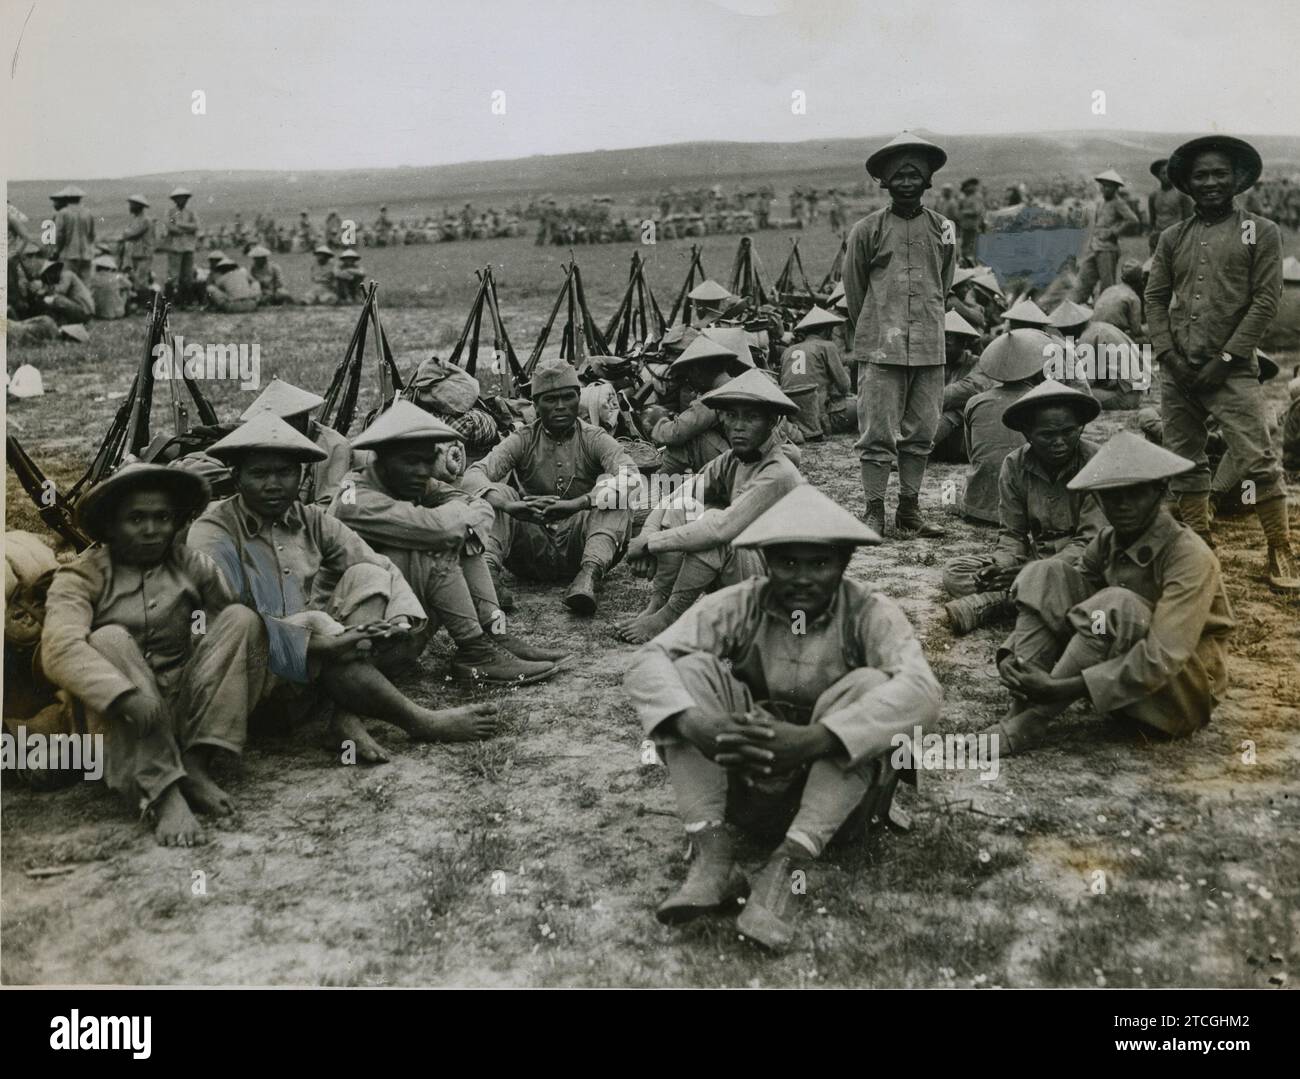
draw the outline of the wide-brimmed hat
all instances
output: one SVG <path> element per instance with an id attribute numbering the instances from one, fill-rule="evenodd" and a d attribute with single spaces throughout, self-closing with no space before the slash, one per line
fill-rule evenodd
<path id="1" fill-rule="evenodd" d="M 957 311 L 952 310 L 945 313 L 944 326 L 944 333 L 959 336 L 967 336 L 973 338 L 981 337 L 980 331 L 975 328 Z"/>
<path id="2" fill-rule="evenodd" d="M 1070 490 L 1105 490 L 1164 480 L 1195 469 L 1195 463 L 1147 440 L 1139 434 L 1122 430 L 1104 444 L 1101 448 L 1066 485 Z"/>
<path id="3" fill-rule="evenodd" d="M 192 191 L 182 186 L 178 186 L 173 189 L 169 196 L 170 199 L 184 198 L 188 198 L 192 196 Z"/>
<path id="4" fill-rule="evenodd" d="M 431 441 L 445 442 L 462 441 L 463 436 L 447 424 L 430 413 L 406 400 L 399 398 L 366 429 L 351 442 L 353 449 L 375 448 L 403 443 Z"/>
<path id="5" fill-rule="evenodd" d="M 904 131 L 884 146 L 875 151 L 866 161 L 866 169 L 874 180 L 885 180 L 884 169 L 889 160 L 899 154 L 917 154 L 929 161 L 931 173 L 939 170 L 947 162 L 947 153 L 937 145 L 919 136 Z"/>
<path id="6" fill-rule="evenodd" d="M 206 257 L 208 262 L 211 264 L 217 264 L 226 257 L 225 252 L 219 249 L 215 249 L 208 252 Z"/>
<path id="7" fill-rule="evenodd" d="M 1056 328 L 1061 329 L 1077 326 L 1086 323 L 1091 319 L 1093 312 L 1091 308 L 1070 300 L 1065 300 L 1054 309 L 1049 317 L 1049 324 Z"/>
<path id="8" fill-rule="evenodd" d="M 263 245 L 256 245 L 248 250 L 248 256 L 255 259 L 260 258 L 266 258 L 271 255 L 271 251 Z"/>
<path id="9" fill-rule="evenodd" d="M 1188 172 L 1196 155 L 1205 151 L 1218 151 L 1227 154 L 1232 160 L 1235 166 L 1245 174 L 1243 181 L 1237 188 L 1238 193 L 1246 190 L 1256 183 L 1262 171 L 1262 160 L 1257 150 L 1248 143 L 1240 139 L 1224 135 L 1209 135 L 1190 140 L 1173 151 L 1167 163 L 1167 175 L 1178 190 L 1191 194 L 1187 186 Z"/>
<path id="10" fill-rule="evenodd" d="M 742 373 L 750 367 L 734 349 L 719 342 L 701 332 L 682 353 L 673 360 L 671 366 L 674 371 L 680 371 L 685 366 L 711 360 L 721 361 L 725 370 L 734 377 Z"/>
<path id="11" fill-rule="evenodd" d="M 145 208 L 150 207 L 150 202 L 142 195 L 137 194 L 128 196 L 127 200 L 129 204 L 135 204 Z"/>
<path id="12" fill-rule="evenodd" d="M 977 367 L 982 373 L 1000 382 L 1015 382 L 1024 380 L 1042 372 L 1049 359 L 1060 346 L 1058 341 L 1043 331 L 1031 328 L 1020 328 L 999 335 L 982 352 Z"/>
<path id="13" fill-rule="evenodd" d="M 707 279 L 687 293 L 688 298 L 695 302 L 716 303 L 730 298 L 731 294 L 729 290 L 712 279 Z"/>
<path id="14" fill-rule="evenodd" d="M 1108 169 L 1096 175 L 1092 178 L 1097 182 L 1110 183 L 1119 186 L 1125 186 L 1125 181 L 1114 169 Z"/>
<path id="15" fill-rule="evenodd" d="M 175 504 L 177 527 L 186 523 L 207 505 L 211 493 L 207 481 L 197 472 L 141 462 L 129 462 L 90 489 L 79 501 L 76 511 L 76 524 L 91 539 L 101 542 L 106 541 L 114 510 L 124 496 L 142 488 L 156 488 L 165 491 Z"/>
<path id="16" fill-rule="evenodd" d="M 723 408 L 738 404 L 759 405 L 787 415 L 797 415 L 801 410 L 765 373 L 755 368 L 747 371 L 723 385 L 702 395 L 699 399 L 712 408 Z"/>
<path id="17" fill-rule="evenodd" d="M 712 325 L 701 329 L 701 335 L 719 345 L 736 353 L 740 361 L 740 365 L 734 373 L 739 374 L 755 366 L 750 349 L 748 332 L 741 326 L 726 326 Z"/>
<path id="18" fill-rule="evenodd" d="M 270 452 L 287 456 L 303 462 L 312 462 L 326 459 L 329 454 L 269 410 L 261 410 L 252 415 L 247 421 L 208 448 L 208 454 L 224 462 L 240 457 L 249 452 Z"/>
<path id="19" fill-rule="evenodd" d="M 92 259 L 92 267 L 99 269 L 117 270 L 117 262 L 111 256 L 105 255 L 101 255 Z"/>
<path id="20" fill-rule="evenodd" d="M 811 309 L 794 327 L 795 331 L 822 329 L 839 325 L 847 320 L 843 317 L 814 304 Z"/>
<path id="21" fill-rule="evenodd" d="M 339 255 L 339 259 L 354 259 L 359 260 L 361 257 L 360 253 L 353 249 L 344 249 Z"/>
<path id="22" fill-rule="evenodd" d="M 1040 326 L 1052 325 L 1049 316 L 1031 299 L 1022 299 L 1003 312 L 1001 317 L 1005 320 L 1023 322 Z"/>
<path id="23" fill-rule="evenodd" d="M 330 247 L 323 245 L 319 245 L 314 249 L 313 254 L 318 255 L 326 255 L 332 257 L 334 256 L 334 252 Z"/>
<path id="24" fill-rule="evenodd" d="M 880 544 L 881 536 L 809 483 L 802 483 L 784 496 L 762 514 L 731 542 L 734 547 L 765 547 L 787 544 L 815 544 L 842 547 Z"/>
<path id="25" fill-rule="evenodd" d="M 1029 425 L 1036 410 L 1047 407 L 1068 407 L 1075 411 L 1081 423 L 1085 424 L 1096 418 L 1101 412 L 1101 404 L 1094 397 L 1049 378 L 1030 390 L 1004 409 L 1001 422 L 1007 427 L 1023 433 Z"/>
<path id="26" fill-rule="evenodd" d="M 277 377 L 272 379 L 242 414 L 239 419 L 246 421 L 259 412 L 268 411 L 283 419 L 306 413 L 324 403 L 324 398 L 280 379 Z"/>
<path id="27" fill-rule="evenodd" d="M 1149 167 L 1149 170 L 1152 175 L 1158 178 L 1161 172 L 1168 163 L 1169 158 L 1161 158 L 1152 162 Z"/>

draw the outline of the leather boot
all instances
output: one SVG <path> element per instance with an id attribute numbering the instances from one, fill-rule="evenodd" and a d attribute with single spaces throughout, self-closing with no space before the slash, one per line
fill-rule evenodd
<path id="1" fill-rule="evenodd" d="M 747 887 L 744 875 L 734 861 L 732 835 L 726 823 L 710 826 L 691 835 L 693 858 L 685 881 L 678 891 L 660 904 L 656 911 L 656 918 L 663 924 L 680 924 L 717 909 L 744 895 Z"/>
<path id="2" fill-rule="evenodd" d="M 737 929 L 748 938 L 774 952 L 783 951 L 789 946 L 795 936 L 795 926 L 792 919 L 795 902 L 799 898 L 792 889 L 792 876 L 797 864 L 789 851 L 789 841 L 784 841 L 751 882 L 750 895 L 742 912 L 737 920 Z"/>
<path id="3" fill-rule="evenodd" d="M 980 592 L 961 597 L 944 605 L 953 635 L 964 635 L 984 626 L 993 624 L 1009 613 L 1014 614 L 1014 606 L 1009 599 L 1009 593 L 1004 590 Z"/>
<path id="4" fill-rule="evenodd" d="M 497 633 L 484 625 L 484 632 L 490 634 L 495 643 L 521 659 L 532 661 L 542 661 L 554 663 L 569 657 L 570 653 L 565 650 L 536 647 L 513 635 L 506 633 Z"/>
<path id="5" fill-rule="evenodd" d="M 451 669 L 453 678 L 475 682 L 528 684 L 544 680 L 557 673 L 558 669 L 553 662 L 535 662 L 522 659 L 494 642 L 492 635 L 485 633 L 466 642 L 458 642 Z"/>
<path id="6" fill-rule="evenodd" d="M 863 519 L 865 524 L 883 538 L 885 534 L 885 524 L 886 516 L 884 500 L 873 500 L 868 503 Z"/>
<path id="7" fill-rule="evenodd" d="M 596 593 L 600 583 L 601 571 L 595 564 L 584 562 L 563 598 L 564 604 L 578 615 L 592 616 L 597 608 Z"/>
<path id="8" fill-rule="evenodd" d="M 1215 546 L 1211 530 L 1210 496 L 1208 492 L 1191 492 L 1178 495 L 1178 513 L 1180 520 L 1211 547 Z"/>
<path id="9" fill-rule="evenodd" d="M 946 536 L 946 530 L 936 525 L 928 523 L 921 516 L 918 499 L 900 495 L 895 521 L 897 531 L 905 537 L 940 538 Z"/>
<path id="10" fill-rule="evenodd" d="M 1256 505 L 1256 510 L 1268 544 L 1267 568 L 1268 584 L 1276 591 L 1288 594 L 1300 593 L 1300 575 L 1290 541 L 1287 501 L 1286 497 L 1277 497 Z"/>

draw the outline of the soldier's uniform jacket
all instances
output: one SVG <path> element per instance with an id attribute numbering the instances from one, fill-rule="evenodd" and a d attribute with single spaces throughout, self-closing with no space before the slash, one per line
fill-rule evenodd
<path id="1" fill-rule="evenodd" d="M 316 263 L 312 264 L 310 279 L 313 285 L 320 286 L 332 292 L 334 286 L 335 278 L 335 273 L 332 262 L 326 261 L 323 265 Z"/>
<path id="2" fill-rule="evenodd" d="M 674 661 L 695 652 L 710 653 L 730 664 L 732 675 L 748 686 L 756 700 L 780 701 L 810 711 L 819 696 L 851 670 L 868 666 L 889 675 L 889 680 L 847 706 L 818 720 L 837 736 L 849 755 L 848 769 L 890 749 L 895 735 L 936 721 L 942 695 L 909 622 L 895 602 L 866 583 L 844 577 L 828 611 L 805 625 L 803 634 L 792 633 L 790 616 L 767 599 L 767 577 L 757 577 L 704 596 L 673 624 L 638 651 L 623 683 L 647 734 L 652 734 L 662 722 L 695 705 L 674 668 Z"/>
<path id="3" fill-rule="evenodd" d="M 154 253 L 154 221 L 150 216 L 142 215 L 129 217 L 127 225 L 123 228 L 124 253 L 126 257 L 134 261 L 152 258 Z"/>
<path id="4" fill-rule="evenodd" d="M 238 267 L 232 270 L 213 276 L 209 282 L 210 287 L 218 292 L 225 300 L 236 301 L 257 298 L 260 294 L 260 287 L 244 267 Z"/>
<path id="5" fill-rule="evenodd" d="M 1025 444 L 1024 435 L 1006 427 L 1001 421 L 1004 410 L 1032 388 L 1024 382 L 997 385 L 971 398 L 967 403 L 964 414 L 965 440 L 970 468 L 967 475 L 963 503 L 963 513 L 989 523 L 999 523 L 999 480 L 1002 464 L 1007 454 Z"/>
<path id="6" fill-rule="evenodd" d="M 1129 285 L 1119 282 L 1104 289 L 1098 297 L 1093 309 L 1092 323 L 1108 323 L 1133 339 L 1140 337 L 1142 322 L 1142 309 L 1140 297 Z"/>
<path id="7" fill-rule="evenodd" d="M 1209 225 L 1196 215 L 1164 231 L 1157 244 L 1146 290 L 1148 321 L 1154 354 L 1175 348 L 1197 366 L 1225 351 L 1254 363 L 1253 353 L 1281 303 L 1282 283 L 1280 230 L 1273 222 L 1236 207 L 1225 219 Z M 1255 242 L 1246 242 L 1248 225 Z"/>
<path id="8" fill-rule="evenodd" d="M 484 499 L 470 495 L 456 486 L 438 481 L 432 483 L 420 504 L 396 498 L 385 488 L 373 460 L 364 468 L 351 472 L 345 481 L 351 493 L 346 499 L 336 499 L 330 511 L 368 542 L 392 559 L 407 578 L 411 579 L 410 553 L 415 552 L 440 552 L 459 549 L 472 534 L 480 542 L 492 529 L 495 511 Z"/>
<path id="9" fill-rule="evenodd" d="M 253 280 L 259 284 L 263 294 L 268 296 L 278 294 L 283 291 L 283 284 L 282 271 L 278 264 L 267 261 L 267 265 L 259 270 L 255 265 L 249 268 L 249 273 Z"/>
<path id="10" fill-rule="evenodd" d="M 782 353 L 780 371 L 780 385 L 786 390 L 815 385 L 823 390 L 824 406 L 828 407 L 831 401 L 841 398 L 848 394 L 851 388 L 850 378 L 842 363 L 838 350 L 832 342 L 815 338 L 810 338 L 804 341 L 791 344 Z"/>
<path id="11" fill-rule="evenodd" d="M 328 505 L 335 496 L 341 484 L 353 467 L 354 455 L 349 440 L 343 435 L 326 425 L 312 421 L 309 436 L 316 446 L 328 454 L 324 460 L 309 463 L 305 470 L 299 496 L 302 502 Z"/>
<path id="12" fill-rule="evenodd" d="M 849 321 L 845 324 L 846 338 L 855 361 L 908 366 L 942 365 L 945 361 L 944 344 L 945 298 L 951 288 L 958 254 L 956 243 L 944 243 L 945 219 L 933 210 L 923 207 L 913 218 L 903 218 L 886 206 L 859 221 L 852 229 L 842 269 Z"/>
<path id="13" fill-rule="evenodd" d="M 753 462 L 742 462 L 731 449 L 713 459 L 690 481 L 692 493 L 703 510 L 695 519 L 673 528 L 662 528 L 662 522 L 672 500 L 667 500 L 651 511 L 644 527 L 650 552 L 707 550 L 730 542 L 763 513 L 805 480 L 784 450 L 782 434 L 777 429 L 769 438 L 759 459 Z"/>
<path id="14" fill-rule="evenodd" d="M 93 214 L 85 207 L 78 204 L 65 207 L 55 215 L 56 256 L 63 261 L 88 261 L 95 255 L 95 224 Z"/>
<path id="15" fill-rule="evenodd" d="M 704 403 L 697 397 L 682 411 L 674 418 L 664 418 L 656 423 L 650 433 L 651 440 L 658 445 L 675 446 L 682 445 L 719 427 L 718 412 Z M 726 439 L 719 430 L 718 435 L 725 447 Z"/>
<path id="16" fill-rule="evenodd" d="M 482 494 L 490 485 L 508 482 L 512 472 L 520 492 L 530 495 L 556 495 L 563 499 L 571 499 L 588 493 L 604 480 L 611 483 L 620 472 L 639 473 L 636 463 L 617 441 L 600 427 L 578 419 L 573 435 L 563 441 L 552 438 L 538 420 L 511 435 L 492 449 L 488 455 L 470 467 L 464 476 L 464 488 L 474 494 Z"/>
<path id="17" fill-rule="evenodd" d="M 1162 509 L 1149 529 L 1130 545 L 1120 548 L 1113 528 L 1106 526 L 1086 548 L 1078 567 L 1088 584 L 1098 590 L 1108 586 L 1125 587 L 1149 602 L 1154 607 L 1147 636 L 1127 653 L 1081 671 L 1090 700 L 1100 712 L 1114 712 L 1138 702 L 1156 692 L 1195 655 L 1204 666 L 1214 695 L 1220 698 L 1227 686 L 1226 643 L 1235 623 L 1214 553 L 1192 530 L 1180 524 Z"/>
<path id="18" fill-rule="evenodd" d="M 946 412 L 952 410 L 963 413 L 967 404 L 973 396 L 993 387 L 996 383 L 977 369 L 979 358 L 974 352 L 966 351 L 955 362 L 947 365 L 945 372 L 945 382 L 942 401 L 942 409 Z"/>
<path id="19" fill-rule="evenodd" d="M 1127 224 L 1136 224 L 1138 220 L 1132 208 L 1117 194 L 1113 199 L 1098 198 L 1091 208 L 1089 218 L 1089 235 L 1086 251 L 1118 251 L 1120 230 Z"/>
<path id="20" fill-rule="evenodd" d="M 97 543 L 57 570 L 50 586 L 41 641 L 41 665 L 50 680 L 97 712 L 104 713 L 120 698 L 138 687 L 88 642 L 90 633 L 107 625 L 120 625 L 130 634 L 163 689 L 177 681 L 197 641 L 192 615 L 201 610 L 209 622 L 237 600 L 215 563 L 206 554 L 175 543 L 158 566 L 140 567 L 114 563 L 107 546 Z"/>
<path id="21" fill-rule="evenodd" d="M 1085 548 L 1107 523 L 1095 492 L 1069 490 L 1066 485 L 1096 453 L 1099 446 L 1081 438 L 1076 456 L 1053 477 L 1027 444 L 1011 452 L 1003 461 L 999 481 L 999 511 L 1001 525 L 993 557 L 1001 565 L 1014 565 L 1045 557 L 1061 557 L 1077 565 Z"/>
<path id="22" fill-rule="evenodd" d="M 168 210 L 166 230 L 169 250 L 174 253 L 193 252 L 197 250 L 197 238 L 200 225 L 196 212 L 188 207 L 181 209 L 174 205 Z"/>
<path id="23" fill-rule="evenodd" d="M 59 281 L 52 286 L 47 286 L 45 290 L 47 295 L 61 296 L 83 308 L 88 316 L 93 315 L 95 308 L 93 296 L 86 284 L 74 273 L 66 268 L 61 271 Z"/>
<path id="24" fill-rule="evenodd" d="M 285 619 L 306 610 L 325 610 L 344 573 L 355 564 L 370 564 L 388 571 L 387 618 L 405 615 L 417 622 L 425 619 L 423 608 L 396 566 L 321 507 L 295 502 L 279 520 L 263 520 L 250 510 L 238 495 L 210 504 L 190 528 L 187 543 L 211 556 L 240 600 L 260 614 L 270 636 L 270 671 L 289 682 L 304 683 L 308 680 L 307 651 L 309 628 Z"/>

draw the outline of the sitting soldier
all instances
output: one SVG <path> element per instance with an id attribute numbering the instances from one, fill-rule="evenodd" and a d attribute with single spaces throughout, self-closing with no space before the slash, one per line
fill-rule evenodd
<path id="1" fill-rule="evenodd" d="M 218 311 L 226 313 L 244 313 L 256 310 L 261 288 L 244 267 L 238 265 L 233 258 L 226 256 L 218 262 L 207 284 L 206 295 L 209 305 Z"/>
<path id="2" fill-rule="evenodd" d="M 339 303 L 355 303 L 361 301 L 363 288 L 367 273 L 361 265 L 361 254 L 354 249 L 349 248 L 342 251 L 339 256 L 340 268 L 334 273 Z"/>
<path id="3" fill-rule="evenodd" d="M 126 275 L 119 272 L 116 261 L 111 256 L 101 255 L 92 260 L 93 273 L 89 285 L 93 300 L 96 319 L 115 320 L 125 317 L 128 305 L 133 293 L 131 281 Z"/>
<path id="4" fill-rule="evenodd" d="M 969 463 L 962 503 L 962 514 L 977 521 L 995 524 L 999 522 L 998 495 L 1001 467 L 1006 455 L 1024 445 L 1024 436 L 1000 422 L 1005 409 L 1044 380 L 1044 369 L 1050 349 L 1055 347 L 1054 339 L 1040 330 L 1024 328 L 998 335 L 982 353 L 976 370 L 995 384 L 991 388 L 975 395 L 967 403 L 964 415 L 966 450 Z"/>
<path id="5" fill-rule="evenodd" d="M 814 410 L 803 409 L 798 423 L 805 436 L 813 439 L 856 430 L 856 412 L 848 407 L 851 383 L 837 347 L 831 340 L 832 332 L 845 322 L 844 318 L 815 305 L 793 328 L 798 339 L 783 350 L 780 363 L 780 386 L 793 399 L 797 391 L 813 388 L 817 391 Z"/>
<path id="6" fill-rule="evenodd" d="M 1041 742 L 1045 728 L 1075 701 L 1087 698 L 1099 713 L 1117 713 L 1169 737 L 1185 736 L 1204 726 L 1227 687 L 1226 640 L 1235 624 L 1215 555 L 1193 530 L 1174 521 L 1164 506 L 1169 478 L 1193 470 L 1195 463 L 1152 444 L 1133 432 L 1121 432 L 1109 440 L 1066 486 L 1073 491 L 1096 492 L 1108 523 L 1088 545 L 1077 565 L 1054 557 L 1029 563 L 1011 588 L 1018 612 L 1015 628 L 996 655 L 999 674 L 1013 695 L 1007 716 L 984 733 L 999 735 L 1001 754 L 1024 752 Z"/>
<path id="7" fill-rule="evenodd" d="M 679 377 L 697 394 L 689 405 L 675 417 L 669 417 L 667 410 L 655 405 L 646 409 L 642 418 L 643 427 L 656 445 L 665 447 L 659 470 L 662 474 L 679 477 L 688 472 L 698 472 L 728 448 L 727 441 L 718 424 L 718 413 L 702 401 L 702 395 L 725 384 L 751 367 L 746 357 L 700 333 L 672 363 L 669 372 L 672 377 Z"/>
<path id="8" fill-rule="evenodd" d="M 1066 485 L 1097 452 L 1097 445 L 1082 439 L 1084 427 L 1102 411 L 1096 399 L 1049 379 L 1034 388 L 1004 410 L 1001 423 L 1025 436 L 1026 444 L 1008 454 L 1003 461 L 999 481 L 999 512 L 1001 524 L 996 548 L 990 556 L 958 556 L 944 564 L 943 583 L 950 596 L 959 597 L 944 608 L 954 633 L 966 633 L 1015 612 L 1007 592 L 1023 565 L 1044 557 L 1062 558 L 1075 565 L 1104 522 L 1098 502 L 1092 494 L 1067 490 Z"/>
<path id="9" fill-rule="evenodd" d="M 1150 371 L 1141 371 L 1141 355 L 1134 341 L 1115 326 L 1098 319 L 1088 307 L 1067 300 L 1051 312 L 1052 325 L 1073 347 L 1072 378 L 1084 382 L 1106 411 L 1135 409 L 1141 407 L 1143 391 L 1150 385 Z M 1067 349 L 1063 354 L 1068 364 L 1071 356 Z"/>
<path id="10" fill-rule="evenodd" d="M 212 557 L 241 601 L 258 612 L 268 632 L 273 689 L 305 711 L 316 702 L 304 688 L 317 685 L 334 705 L 332 730 L 345 752 L 372 744 L 360 716 L 369 715 L 402 728 L 415 741 L 460 741 L 488 737 L 495 731 L 495 704 L 433 710 L 419 705 L 401 693 L 370 659 L 380 664 L 407 662 L 403 636 L 422 629 L 425 611 L 398 569 L 323 508 L 298 501 L 303 464 L 323 459 L 324 451 L 265 409 L 210 447 L 208 453 L 231 468 L 236 495 L 210 505 L 189 529 L 188 544 Z"/>
<path id="11" fill-rule="evenodd" d="M 208 485 L 194 472 L 131 462 L 90 490 L 77 506 L 78 525 L 96 544 L 56 571 L 48 592 L 40 655 L 43 674 L 61 690 L 64 707 L 82 709 L 86 733 L 103 736 L 106 785 L 151 815 L 159 844 L 188 846 L 204 841 L 195 813 L 230 814 L 234 804 L 209 773 L 211 758 L 218 752 L 241 753 L 250 714 L 266 687 L 266 638 L 256 614 L 238 602 L 210 557 L 175 541 L 179 531 L 208 503 Z"/>
<path id="12" fill-rule="evenodd" d="M 319 305 L 332 306 L 338 304 L 338 295 L 333 264 L 334 252 L 328 247 L 321 245 L 314 249 L 315 264 L 311 268 L 311 285 L 302 302 L 306 305 Z"/>
<path id="13" fill-rule="evenodd" d="M 951 310 L 946 313 L 944 326 L 945 356 L 944 386 L 939 424 L 935 436 L 931 459 L 947 463 L 962 463 L 967 461 L 964 426 L 964 410 L 971 397 L 993 387 L 994 381 L 978 371 L 979 355 L 969 350 L 980 341 L 980 334 L 958 311 Z"/>
<path id="14" fill-rule="evenodd" d="M 61 262 L 53 261 L 42 264 L 39 273 L 40 286 L 39 299 L 45 313 L 59 324 L 83 324 L 95 314 L 93 295 L 84 282 Z"/>
<path id="15" fill-rule="evenodd" d="M 632 509 L 629 504 L 628 484 L 639 487 L 640 475 L 635 461 L 609 433 L 578 418 L 580 385 L 575 368 L 562 358 L 541 361 L 532 373 L 531 392 L 538 419 L 505 439 L 466 471 L 462 488 L 487 500 L 496 512 L 491 535 L 485 539 L 487 559 L 495 576 L 504 566 L 520 577 L 547 581 L 573 577 L 562 601 L 577 614 L 590 616 L 597 610 L 597 592 L 604 576 L 620 556 L 632 529 Z M 517 487 L 506 484 L 513 477 Z"/>
<path id="16" fill-rule="evenodd" d="M 616 636 L 629 643 L 641 643 L 660 633 L 681 616 L 702 593 L 762 572 L 761 552 L 735 550 L 731 542 L 760 515 L 805 479 L 786 453 L 780 426 L 782 416 L 792 416 L 798 409 L 764 372 L 754 369 L 703 395 L 702 403 L 718 411 L 731 449 L 714 459 L 684 487 L 652 510 L 640 534 L 628 546 L 628 561 L 634 575 L 653 579 L 652 593 L 645 609 L 616 626 Z"/>
<path id="17" fill-rule="evenodd" d="M 565 658 L 565 652 L 532 647 L 508 633 L 482 548 L 494 522 L 494 510 L 484 499 L 465 494 L 458 486 L 465 453 L 457 432 L 411 403 L 400 398 L 352 443 L 356 450 L 374 450 L 371 461 L 348 476 L 330 511 L 381 554 L 391 559 L 416 593 L 429 620 L 424 632 L 415 636 L 415 657 L 441 624 L 457 644 L 452 676 L 468 680 L 526 684 L 549 678 L 557 672 L 556 660 Z"/>
<path id="18" fill-rule="evenodd" d="M 259 305 L 264 306 L 292 305 L 294 301 L 284 287 L 282 271 L 278 263 L 270 262 L 271 250 L 260 244 L 251 248 L 248 253 L 252 261 L 249 273 L 260 289 L 258 300 Z"/>
<path id="19" fill-rule="evenodd" d="M 767 511 L 734 541 L 737 546 L 759 548 L 766 556 L 767 573 L 709 595 L 636 653 L 623 684 L 648 737 L 654 740 L 668 769 L 680 817 L 695 853 L 683 886 L 656 909 L 659 921 L 673 925 L 718 909 L 746 891 L 745 878 L 734 862 L 732 828 L 736 824 L 779 844 L 749 886 L 749 898 L 736 925 L 743 935 L 777 951 L 792 942 L 799 897 L 791 886 L 792 872 L 816 860 L 833 838 L 860 835 L 870 821 L 887 819 L 899 773 L 889 757 L 899 736 L 937 721 L 941 692 L 907 619 L 896 603 L 871 585 L 843 576 L 856 546 L 881 542 L 879 536 L 810 485 L 802 484 Z"/>
<path id="20" fill-rule="evenodd" d="M 354 467 L 354 453 L 349 440 L 342 434 L 312 418 L 311 412 L 324 403 L 324 398 L 275 377 L 239 418 L 243 422 L 260 412 L 267 411 L 283 420 L 296 431 L 306 437 L 325 454 L 323 458 L 305 469 L 298 497 L 304 503 L 328 506 L 343 480 Z"/>

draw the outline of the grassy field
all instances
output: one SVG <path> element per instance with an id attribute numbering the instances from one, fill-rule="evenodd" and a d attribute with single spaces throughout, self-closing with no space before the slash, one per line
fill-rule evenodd
<path id="1" fill-rule="evenodd" d="M 593 621 L 576 620 L 559 603 L 557 590 L 516 582 L 518 628 L 574 650 L 575 667 L 543 686 L 496 692 L 507 721 L 497 740 L 463 747 L 413 746 L 397 730 L 375 725 L 394 760 L 382 768 L 342 767 L 326 748 L 324 722 L 259 730 L 228 786 L 241 809 L 196 850 L 160 849 L 124 806 L 92 784 L 40 795 L 4 784 L 0 822 L 3 982 L 544 985 L 1261 986 L 1300 955 L 1300 602 L 1274 598 L 1261 583 L 1261 536 L 1253 517 L 1217 525 L 1225 576 L 1239 624 L 1231 649 L 1232 687 L 1209 728 L 1178 744 L 1156 744 L 1076 708 L 1049 749 L 1004 761 L 997 781 L 981 782 L 975 773 L 927 773 L 898 799 L 911 824 L 828 860 L 811 873 L 798 948 L 778 960 L 755 951 L 721 918 L 671 932 L 653 921 L 653 905 L 685 874 L 684 847 L 664 769 L 641 763 L 639 727 L 619 687 L 630 649 L 612 642 L 612 622 L 641 606 L 643 586 L 620 566 Z M 564 250 L 508 240 L 367 251 L 366 266 L 380 282 L 384 322 L 396 351 L 449 347 L 474 291 L 473 269 L 492 262 L 515 346 L 526 355 L 560 284 Z M 961 480 L 961 467 L 933 466 L 924 501 L 951 529 L 944 542 L 906 541 L 858 553 L 850 572 L 897 598 L 914 622 L 945 694 L 941 731 L 978 730 L 1005 704 L 991 667 L 997 630 L 954 639 L 938 611 L 942 560 L 988 549 L 994 537 L 939 506 L 941 484 Z M 96 324 L 88 346 L 62 344 L 10 354 L 43 370 L 47 396 L 9 404 L 9 426 L 59 483 L 79 477 L 139 359 L 142 321 Z M 289 310 L 245 316 L 177 314 L 174 328 L 191 340 L 260 343 L 264 371 L 322 391 L 344 349 L 356 310 Z M 863 508 L 850 438 L 807 448 L 804 472 L 847 508 Z M 606 319 L 623 291 L 631 244 L 577 250 L 594 313 Z M 449 647 L 439 640 L 403 685 L 422 702 L 459 700 L 444 683 Z M 666 310 L 684 273 L 689 244 L 675 240 L 654 248 L 649 277 Z M 821 228 L 800 241 L 810 275 L 825 273 L 838 240 Z M 737 238 L 706 238 L 705 268 L 724 278 Z M 788 238 L 768 232 L 756 240 L 771 278 L 784 260 Z M 221 416 L 237 415 L 250 395 L 221 384 L 211 391 Z M 7 498 L 8 528 L 40 528 L 20 492 Z M 1123 412 L 1094 424 L 1094 437 L 1134 424 Z M 282 259 L 291 280 L 305 285 L 307 259 Z M 36 880 L 26 870 L 73 865 L 69 874 Z M 194 895 L 194 872 L 204 873 L 206 895 Z M 1278 355 L 1286 370 L 1300 359 L 1293 350 Z"/>

